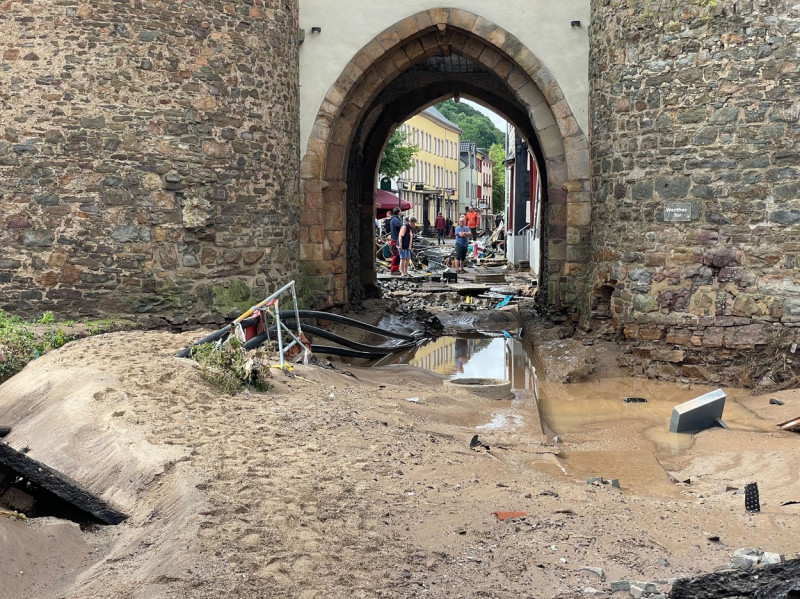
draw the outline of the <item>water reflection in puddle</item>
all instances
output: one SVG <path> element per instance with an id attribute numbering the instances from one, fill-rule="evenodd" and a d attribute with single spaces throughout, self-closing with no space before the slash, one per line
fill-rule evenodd
<path id="1" fill-rule="evenodd" d="M 535 371 L 520 341 L 516 338 L 496 337 L 460 337 L 445 336 L 436 339 L 418 348 L 414 354 L 398 360 L 456 379 L 463 378 L 485 378 L 511 381 L 513 389 L 534 389 L 536 383 Z"/>

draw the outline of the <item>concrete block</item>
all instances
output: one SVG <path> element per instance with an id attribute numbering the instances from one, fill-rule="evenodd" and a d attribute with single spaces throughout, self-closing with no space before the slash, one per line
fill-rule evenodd
<path id="1" fill-rule="evenodd" d="M 610 584 L 610 588 L 612 593 L 619 591 L 629 591 L 631 587 L 630 581 L 611 581 Z"/>
<path id="2" fill-rule="evenodd" d="M 760 559 L 758 556 L 750 555 L 745 555 L 741 556 L 735 556 L 731 558 L 731 565 L 737 568 L 743 568 L 748 569 L 753 567 L 757 565 Z"/>
<path id="3" fill-rule="evenodd" d="M 680 432 L 684 433 L 695 432 L 713 427 L 718 426 L 717 419 L 721 419 L 725 403 L 726 395 L 720 388 L 674 407 L 670 423 L 670 432 Z"/>
<path id="4" fill-rule="evenodd" d="M 636 599 L 641 599 L 644 594 L 644 589 L 632 583 L 629 590 L 630 595 Z"/>
<path id="5" fill-rule="evenodd" d="M 773 564 L 784 563 L 785 559 L 784 555 L 778 553 L 770 552 L 764 552 L 760 559 L 760 563 L 765 564 Z"/>

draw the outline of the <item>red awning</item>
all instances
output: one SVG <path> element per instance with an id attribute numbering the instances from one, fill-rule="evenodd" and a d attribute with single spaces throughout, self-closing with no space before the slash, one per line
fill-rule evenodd
<path id="1" fill-rule="evenodd" d="M 376 192 L 376 200 L 375 205 L 378 210 L 390 210 L 399 206 L 401 210 L 406 211 L 412 209 L 412 203 L 406 200 L 402 200 L 399 205 L 399 197 L 385 190 L 377 189 Z"/>

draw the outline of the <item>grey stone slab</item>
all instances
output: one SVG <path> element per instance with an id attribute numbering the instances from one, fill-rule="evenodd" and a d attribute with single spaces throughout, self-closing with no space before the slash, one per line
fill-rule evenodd
<path id="1" fill-rule="evenodd" d="M 721 419 L 726 399 L 726 395 L 720 388 L 674 407 L 670 423 L 670 432 L 690 433 L 718 426 L 717 420 Z"/>

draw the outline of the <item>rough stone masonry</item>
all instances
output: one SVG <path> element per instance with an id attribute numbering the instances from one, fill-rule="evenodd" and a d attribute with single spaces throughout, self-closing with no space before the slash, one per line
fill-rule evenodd
<path id="1" fill-rule="evenodd" d="M 178 322 L 188 314 L 202 321 L 237 312 L 300 273 L 298 66 L 298 0 L 188 1 L 171 0 L 0 0 L 0 308 L 33 315 L 49 310 L 71 315 L 152 314 Z M 723 365 L 733 352 L 796 343 L 800 317 L 800 6 L 787 0 L 718 0 L 713 7 L 699 0 L 593 0 L 590 31 L 592 227 L 571 242 L 591 244 L 589 285 L 565 272 L 568 305 L 586 326 L 604 325 L 638 345 L 636 356 L 660 363 L 656 376 L 702 378 L 709 357 Z"/>
<path id="2" fill-rule="evenodd" d="M 716 6 L 664 0 L 600 0 L 593 3 L 591 74 L 591 144 L 593 171 L 593 284 L 585 298 L 583 321 L 604 322 L 636 344 L 639 357 L 660 363 L 649 373 L 666 377 L 708 378 L 703 365 L 725 363 L 736 352 L 773 347 L 789 348 L 797 340 L 800 323 L 800 20 L 800 4 L 781 0 L 717 0 Z"/>
<path id="3" fill-rule="evenodd" d="M 187 314 L 226 314 L 260 299 L 295 276 L 299 242 L 298 1 L 245 0 L 232 2 L 159 0 L 0 0 L 0 273 L 0 308 L 35 315 L 47 310 L 73 315 L 153 314 L 179 322 Z"/>

